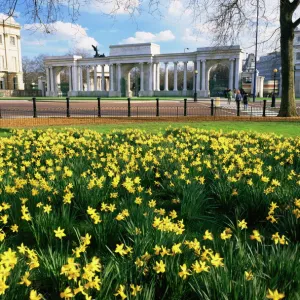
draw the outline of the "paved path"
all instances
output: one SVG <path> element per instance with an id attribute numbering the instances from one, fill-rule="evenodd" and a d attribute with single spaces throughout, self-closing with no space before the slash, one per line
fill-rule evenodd
<path id="1" fill-rule="evenodd" d="M 1 118 L 27 118 L 33 116 L 33 105 L 32 101 L 22 100 L 2 100 L 0 103 Z M 66 100 L 59 100 L 57 101 L 37 101 L 37 117 L 62 117 L 66 116 Z M 97 105 L 97 101 L 82 100 L 70 100 L 70 115 L 74 117 L 88 117 L 97 116 L 98 112 Z M 128 101 L 103 100 L 101 103 L 101 116 L 112 117 L 128 117 Z M 131 117 L 156 117 L 156 100 L 152 101 L 131 101 Z M 184 100 L 160 100 L 159 105 L 159 116 L 184 116 Z M 211 103 L 210 99 L 202 99 L 195 102 L 190 98 L 187 102 L 187 110 L 186 112 L 188 116 L 211 116 Z M 226 99 L 222 99 L 219 106 L 215 108 L 214 113 L 217 116 L 237 116 L 236 102 L 232 102 L 229 106 Z M 262 116 L 262 101 L 258 101 L 254 103 L 250 102 L 247 110 L 243 110 L 243 105 L 241 103 L 240 116 Z M 267 107 L 266 116 L 277 116 L 279 108 L 274 109 L 269 107 L 270 101 Z"/>

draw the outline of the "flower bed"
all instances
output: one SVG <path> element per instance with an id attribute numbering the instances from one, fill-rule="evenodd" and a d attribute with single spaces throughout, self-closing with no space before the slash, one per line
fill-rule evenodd
<path id="1" fill-rule="evenodd" d="M 185 299 L 297 299 L 300 293 L 299 243 L 300 235 L 300 139 L 284 138 L 272 135 L 237 132 L 226 134 L 188 128 L 170 130 L 156 135 L 136 130 L 100 134 L 87 130 L 57 130 L 15 131 L 11 137 L 0 139 L 0 189 L 1 193 L 0 210 L 0 295 L 5 299 Z"/>

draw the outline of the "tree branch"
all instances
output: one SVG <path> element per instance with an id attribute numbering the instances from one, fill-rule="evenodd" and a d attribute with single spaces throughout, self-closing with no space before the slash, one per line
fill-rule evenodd
<path id="1" fill-rule="evenodd" d="M 293 22 L 293 27 L 294 29 L 298 26 L 300 25 L 300 18 L 297 19 L 297 20 Z"/>

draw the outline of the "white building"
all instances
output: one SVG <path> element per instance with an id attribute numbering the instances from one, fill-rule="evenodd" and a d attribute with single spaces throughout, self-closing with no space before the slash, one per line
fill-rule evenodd
<path id="1" fill-rule="evenodd" d="M 130 71 L 134 68 L 138 67 L 140 71 L 140 96 L 192 96 L 196 87 L 198 97 L 207 97 L 210 95 L 209 86 L 210 73 L 214 66 L 221 64 L 228 68 L 228 87 L 231 89 L 240 88 L 242 68 L 242 58 L 243 52 L 240 46 L 198 48 L 195 52 L 161 54 L 159 45 L 151 43 L 144 43 L 142 44 L 120 45 L 110 46 L 110 55 L 106 57 L 82 58 L 81 56 L 63 57 L 47 57 L 45 60 L 47 83 L 47 96 L 55 96 L 59 95 L 60 72 L 67 67 L 69 74 L 69 96 L 127 96 L 131 97 Z M 195 77 L 192 91 L 187 89 L 187 66 L 190 61 L 194 66 L 194 70 L 198 71 L 195 83 Z M 169 81 L 168 72 L 170 65 L 174 70 L 174 86 L 173 90 L 169 90 Z M 182 89 L 179 89 L 178 79 L 179 63 L 183 64 L 183 78 Z M 161 90 L 160 73 L 161 68 L 165 71 L 163 86 L 163 90 Z"/>
<path id="2" fill-rule="evenodd" d="M 0 19 L 0 90 L 8 90 L 8 95 L 11 95 L 14 90 L 24 90 L 23 76 L 22 69 L 21 45 L 20 40 L 20 34 L 21 26 L 11 17 L 7 19 Z"/>

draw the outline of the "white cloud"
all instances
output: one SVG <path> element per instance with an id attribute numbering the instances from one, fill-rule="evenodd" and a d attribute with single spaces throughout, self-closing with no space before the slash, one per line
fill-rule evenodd
<path id="1" fill-rule="evenodd" d="M 178 0 L 172 0 L 170 4 L 168 9 L 168 13 L 170 16 L 177 17 L 183 17 L 190 16 L 192 13 L 192 11 L 186 7 L 188 6 L 182 2 L 184 1 Z"/>
<path id="2" fill-rule="evenodd" d="M 136 13 L 141 4 L 140 0 L 116 0 L 108 1 L 96 0 L 92 0 L 87 3 L 84 0 L 83 5 L 79 8 L 83 11 L 90 13 L 94 13 L 98 14 L 101 13 L 113 15 L 117 15 L 132 14 Z"/>
<path id="3" fill-rule="evenodd" d="M 196 28 L 186 28 L 182 37 L 182 41 L 186 42 L 184 43 L 189 43 L 194 44 L 198 47 L 204 47 L 209 46 L 211 45 L 211 41 L 205 30 L 202 31 Z"/>
<path id="4" fill-rule="evenodd" d="M 152 42 L 161 42 L 168 41 L 176 39 L 175 38 L 174 34 L 169 30 L 165 30 L 167 31 L 162 31 L 158 33 L 154 34 L 150 32 L 144 32 L 142 31 L 136 32 L 134 37 L 130 37 L 126 39 L 125 39 L 120 43 L 125 44 L 139 43 Z"/>
<path id="5" fill-rule="evenodd" d="M 44 44 L 56 42 L 60 45 L 63 44 L 68 44 L 69 49 L 92 50 L 91 45 L 98 45 L 98 42 L 94 38 L 89 36 L 87 32 L 87 28 L 84 28 L 78 24 L 66 23 L 59 21 L 51 24 L 47 29 L 43 26 L 39 24 L 25 24 L 23 27 L 24 29 L 32 32 L 34 34 L 28 34 L 28 31 L 24 34 L 26 35 L 25 43 L 29 44 L 40 43 Z M 47 33 L 48 29 L 50 33 Z"/>

